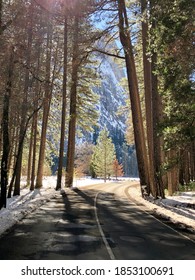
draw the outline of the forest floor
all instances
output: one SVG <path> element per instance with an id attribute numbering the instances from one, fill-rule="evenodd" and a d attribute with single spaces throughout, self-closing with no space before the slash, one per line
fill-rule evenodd
<path id="1" fill-rule="evenodd" d="M 154 200 L 151 197 L 146 200 L 141 197 L 140 187 L 138 182 L 137 186 L 132 186 L 129 192 L 132 197 L 140 203 L 144 204 L 148 210 L 153 212 L 155 214 L 170 220 L 172 222 L 178 224 L 183 228 L 185 228 L 195 233 L 195 192 L 183 192 L 177 195 L 171 197 L 167 196 L 166 199 L 162 199 Z M 56 181 L 56 177 L 52 176 L 53 177 L 47 177 L 44 179 L 43 186 L 40 190 L 29 191 L 29 189 L 23 187 L 21 191 L 21 195 L 13 197 L 7 200 L 7 208 L 0 209 L 0 235 L 1 235 L 24 217 L 57 195 L 57 193 L 55 190 Z M 102 181 L 104 180 L 86 179 L 74 181 L 74 187 L 78 187 L 77 188 L 101 183 L 107 185 Z M 124 180 L 135 181 L 136 179 L 129 178 Z"/>

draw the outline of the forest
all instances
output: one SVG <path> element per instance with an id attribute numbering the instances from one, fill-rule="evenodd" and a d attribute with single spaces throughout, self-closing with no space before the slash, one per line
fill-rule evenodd
<path id="1" fill-rule="evenodd" d="M 6 206 L 6 199 L 20 194 L 22 176 L 26 176 L 26 184 L 31 191 L 41 188 L 44 175 L 51 174 L 52 157 L 57 157 L 56 190 L 61 189 L 65 175 L 65 187 L 71 188 L 75 172 L 86 174 L 90 171 L 92 176 L 102 176 L 106 179 L 112 172 L 115 177 L 123 175 L 122 165 L 114 150 L 113 144 L 106 129 L 98 134 L 96 143 L 89 143 L 78 152 L 77 135 L 83 131 L 93 132 L 98 120 L 98 95 L 94 90 L 94 86 L 99 84 L 101 79 L 97 70 L 101 62 L 97 54 L 109 56 L 121 67 L 125 69 L 126 76 L 121 81 L 129 95 L 123 110 L 129 114 L 126 136 L 127 143 L 135 146 L 140 185 L 144 195 L 151 195 L 155 198 L 164 198 L 166 188 L 171 196 L 180 186 L 189 186 L 194 184 L 195 176 L 195 117 L 194 28 L 194 0 L 82 0 L 0 0 L 0 156 L 0 209 Z M 101 136 L 105 138 L 106 147 L 105 161 L 100 164 L 101 146 L 103 142 Z M 106 166 L 109 156 L 108 170 L 99 170 L 102 165 Z M 88 167 L 84 166 L 86 162 L 90 163 Z"/>

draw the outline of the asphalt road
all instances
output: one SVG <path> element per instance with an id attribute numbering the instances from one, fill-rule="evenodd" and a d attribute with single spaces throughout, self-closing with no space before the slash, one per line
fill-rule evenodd
<path id="1" fill-rule="evenodd" d="M 121 183 L 108 183 L 105 185 L 98 185 L 81 189 L 69 190 L 63 196 L 58 192 L 57 196 L 26 217 L 16 225 L 5 235 L 0 240 L 0 260 L 7 260 L 107 260 L 111 259 L 126 260 L 195 260 L 195 242 L 192 235 L 190 238 L 182 231 L 164 223 L 164 221 L 158 219 L 145 211 L 141 205 L 137 205 L 126 196 L 129 190 L 129 184 Z"/>

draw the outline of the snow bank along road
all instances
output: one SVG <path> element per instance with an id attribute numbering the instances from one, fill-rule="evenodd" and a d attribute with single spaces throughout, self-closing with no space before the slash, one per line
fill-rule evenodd
<path id="1" fill-rule="evenodd" d="M 73 190 L 68 190 L 62 196 L 59 192 L 47 202 L 22 220 L 0 239 L 0 259 L 47 259 L 75 259 L 113 259 L 141 260 L 148 259 L 195 259 L 195 245 L 194 234 L 178 228 L 167 221 L 162 220 L 155 217 L 142 204 L 135 202 L 129 193 L 136 183 L 124 182 L 106 183 L 106 190 L 104 184 L 85 187 Z"/>

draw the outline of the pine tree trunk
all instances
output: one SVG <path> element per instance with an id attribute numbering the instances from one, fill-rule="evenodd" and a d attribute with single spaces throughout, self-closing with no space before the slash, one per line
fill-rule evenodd
<path id="1" fill-rule="evenodd" d="M 148 175 L 147 156 L 147 152 L 146 148 L 144 132 L 143 121 L 140 102 L 140 98 L 139 94 L 137 77 L 136 73 L 135 62 L 133 53 L 133 49 L 130 36 L 129 29 L 128 19 L 126 11 L 125 0 L 118 0 L 119 27 L 120 39 L 122 45 L 124 49 L 127 72 L 128 82 L 132 112 L 132 116 L 134 131 L 135 142 L 137 158 L 138 166 L 140 181 L 141 186 L 148 186 Z"/>
<path id="2" fill-rule="evenodd" d="M 76 117 L 77 94 L 78 72 L 78 67 L 79 65 L 78 60 L 79 50 L 78 45 L 78 41 L 79 23 L 77 18 L 75 18 L 74 27 L 73 44 L 73 48 L 72 69 L 72 81 L 70 93 L 70 117 L 69 126 L 68 145 L 67 156 L 66 169 L 66 173 L 65 186 L 69 188 L 73 186 L 74 166 L 75 144 L 76 128 Z"/>
<path id="3" fill-rule="evenodd" d="M 2 139 L 3 135 L 2 126 L 2 121 L 1 119 L 0 133 L 0 156 L 2 152 Z"/>
<path id="4" fill-rule="evenodd" d="M 19 142 L 17 154 L 16 159 L 16 164 L 14 168 L 15 180 L 14 188 L 14 192 L 13 195 L 20 195 L 20 187 L 21 173 L 22 161 L 23 147 L 26 131 L 26 125 L 27 119 L 26 121 L 27 111 L 26 105 L 27 103 L 27 95 L 29 79 L 29 72 L 30 71 L 26 70 L 28 73 L 26 73 L 25 86 L 24 96 L 23 101 L 22 107 L 21 120 L 19 136 Z"/>
<path id="5" fill-rule="evenodd" d="M 4 1 L 0 0 L 0 36 L 2 33 L 2 21 L 3 7 L 3 2 Z"/>
<path id="6" fill-rule="evenodd" d="M 38 111 L 36 111 L 33 117 L 32 126 L 33 124 L 33 142 L 32 161 L 32 166 L 30 182 L 30 191 L 33 191 L 35 188 L 35 183 L 36 165 L 36 159 L 37 145 L 37 141 L 38 123 Z M 38 107 L 38 100 L 40 97 L 40 87 L 39 82 L 37 79 L 35 87 L 34 100 L 34 105 L 35 111 Z M 40 71 L 40 62 L 41 48 L 39 44 L 37 54 L 37 62 L 36 73 L 39 73 Z"/>
<path id="7" fill-rule="evenodd" d="M 185 183 L 184 178 L 184 151 L 180 151 L 180 157 L 179 172 L 179 182 L 183 187 Z"/>
<path id="8" fill-rule="evenodd" d="M 62 106 L 61 125 L 61 133 L 60 142 L 59 159 L 57 177 L 57 181 L 56 190 L 61 189 L 62 179 L 62 175 L 63 161 L 64 153 L 65 133 L 66 115 L 67 87 L 67 47 L 68 49 L 67 40 L 67 31 L 68 33 L 67 24 L 67 19 L 65 16 L 64 25 L 64 52 L 63 79 L 63 85 L 62 102 Z"/>
<path id="9" fill-rule="evenodd" d="M 29 16 L 30 14 L 31 18 L 31 21 L 29 22 L 28 31 L 28 43 L 26 57 L 26 65 L 27 65 L 25 73 L 24 89 L 22 105 L 21 118 L 20 128 L 19 137 L 19 144 L 17 156 L 17 164 L 15 167 L 15 180 L 14 191 L 13 195 L 20 195 L 20 190 L 21 172 L 22 164 L 23 148 L 25 136 L 27 128 L 27 111 L 28 93 L 30 74 L 29 70 L 30 68 L 31 54 L 32 42 L 33 38 L 32 27 L 32 23 L 33 11 L 32 6 L 33 4 L 31 3 Z"/>
<path id="10" fill-rule="evenodd" d="M 161 140 L 159 135 L 158 137 L 158 129 L 160 122 L 160 113 L 162 109 L 160 105 L 161 102 L 160 97 L 158 93 L 158 79 L 156 75 L 154 72 L 156 69 L 157 58 L 157 54 L 155 52 L 152 56 L 152 102 L 153 122 L 153 144 L 154 150 L 153 155 L 154 155 L 153 159 L 156 184 L 156 197 L 159 196 L 163 198 L 164 198 L 164 191 L 162 175 L 161 168 L 162 163 L 161 144 Z"/>
<path id="11" fill-rule="evenodd" d="M 39 153 L 39 157 L 36 182 L 35 188 L 39 188 L 38 189 L 42 187 L 43 174 L 44 170 L 44 165 L 46 146 L 46 141 L 48 122 L 52 97 L 52 93 L 54 84 L 56 69 L 58 55 L 59 45 L 59 38 L 58 36 L 58 41 L 56 46 L 54 58 L 53 63 L 53 69 L 51 72 L 51 60 L 52 44 L 53 32 L 52 27 L 49 21 L 48 20 L 47 33 L 47 45 L 46 66 L 46 78 L 45 93 L 43 107 L 42 129 L 41 134 L 41 140 Z M 50 75 L 52 76 L 50 79 Z"/>
<path id="12" fill-rule="evenodd" d="M 43 104 L 43 114 L 42 123 L 41 138 L 40 143 L 39 158 L 38 162 L 37 175 L 35 188 L 39 188 L 38 189 L 42 187 L 42 183 L 44 167 L 45 152 L 46 142 L 46 137 L 48 121 L 51 100 L 52 94 L 52 90 L 50 82 L 51 62 L 51 52 L 52 34 L 50 22 L 50 16 L 48 16 L 47 35 L 47 43 L 46 50 L 47 48 L 46 61 L 46 75 L 45 94 Z"/>
<path id="13" fill-rule="evenodd" d="M 37 175 L 35 188 L 38 189 L 42 187 L 42 183 L 44 167 L 45 152 L 46 144 L 46 137 L 48 120 L 50 107 L 50 99 L 48 98 L 47 97 L 44 101 L 43 112 L 42 125 L 41 136 L 39 153 L 39 157 L 37 171 Z M 47 90 L 50 91 L 49 89 Z M 49 87 L 49 85 L 47 86 Z"/>
<path id="14" fill-rule="evenodd" d="M 153 136 L 153 132 L 152 101 L 152 92 L 151 71 L 151 63 L 147 54 L 148 48 L 148 27 L 147 6 L 147 0 L 141 0 L 141 2 L 142 14 L 144 18 L 142 20 L 142 38 L 143 56 L 144 78 L 145 101 L 146 118 L 147 138 L 148 153 L 149 159 L 148 157 L 149 163 L 148 161 L 149 177 L 149 192 L 151 191 L 152 194 L 155 198 L 157 194 L 156 188 L 156 185 L 154 167 L 154 160 L 153 162 L 154 156 L 154 149 Z"/>
<path id="15" fill-rule="evenodd" d="M 190 182 L 190 157 L 188 149 L 186 149 L 184 153 L 184 160 L 183 158 L 184 162 L 184 180 L 186 185 L 188 185 Z"/>
<path id="16" fill-rule="evenodd" d="M 178 164 L 175 163 L 170 169 L 168 172 L 168 192 L 171 197 L 178 189 L 179 185 L 179 168 Z M 168 154 L 168 158 L 170 162 L 172 161 L 174 162 L 176 158 L 176 151 L 172 149 L 171 149 Z"/>
<path id="17" fill-rule="evenodd" d="M 168 183 L 168 195 L 172 196 L 174 192 L 173 178 L 172 173 L 173 168 L 172 167 L 170 168 L 169 169 L 167 173 Z M 169 150 L 167 154 L 168 161 L 170 161 L 172 158 L 173 154 L 172 150 Z"/>
<path id="18" fill-rule="evenodd" d="M 195 141 L 193 141 L 191 142 L 190 153 L 190 164 L 191 176 L 191 180 L 192 182 L 195 181 Z"/>
<path id="19" fill-rule="evenodd" d="M 152 53 L 151 62 L 151 67 L 152 89 L 152 113 L 153 121 L 152 119 L 153 131 L 153 149 L 154 147 L 153 154 L 154 173 L 155 179 L 155 189 L 156 187 L 155 197 L 159 196 L 163 198 L 165 197 L 164 192 L 163 180 L 162 175 L 161 167 L 162 163 L 162 140 L 160 136 L 158 134 L 158 130 L 160 122 L 162 119 L 162 109 L 161 98 L 158 91 L 158 78 L 156 73 L 157 61 L 157 53 L 155 49 Z M 156 28 L 156 18 L 152 19 L 152 29 Z M 150 1 L 151 16 L 153 17 L 152 11 L 154 5 L 153 1 Z"/>
<path id="20" fill-rule="evenodd" d="M 35 180 L 36 164 L 36 152 L 37 148 L 36 150 L 37 142 L 37 120 L 38 116 L 37 112 L 36 112 L 33 118 L 33 143 L 32 160 L 32 161 L 31 179 L 29 180 L 31 180 L 30 185 L 30 191 L 33 191 L 35 187 Z"/>
<path id="21" fill-rule="evenodd" d="M 20 183 L 21 169 L 22 155 L 23 145 L 26 134 L 27 128 L 28 128 L 28 124 L 31 118 L 30 116 L 26 121 L 25 125 L 23 128 L 23 134 L 20 134 L 19 137 L 19 141 L 17 153 L 15 164 L 11 181 L 9 187 L 8 194 L 8 198 L 10 198 L 12 193 L 13 185 L 14 185 L 14 191 L 13 195 L 20 195 Z M 15 183 L 15 185 L 13 184 Z"/>
<path id="22" fill-rule="evenodd" d="M 2 121 L 3 137 L 3 152 L 1 162 L 1 185 L 0 206 L 0 210 L 2 207 L 6 207 L 6 198 L 8 182 L 8 161 L 10 148 L 9 129 L 9 113 L 10 101 L 12 89 L 12 81 L 14 70 L 14 50 L 12 49 L 11 51 L 9 64 L 8 73 L 8 79 L 5 92 L 3 103 L 3 117 Z"/>
<path id="23" fill-rule="evenodd" d="M 33 145 L 33 130 L 34 130 L 33 126 L 33 122 L 32 121 L 31 130 L 30 137 L 29 152 L 28 160 L 27 175 L 27 186 L 31 185 L 30 184 L 31 173 L 32 161 Z"/>
<path id="24" fill-rule="evenodd" d="M 13 173 L 12 171 L 12 176 L 13 178 L 14 168 L 16 164 L 16 157 L 18 149 L 19 141 L 19 129 L 18 125 L 15 129 L 14 138 L 15 139 L 13 144 L 13 156 L 14 154 L 13 158 L 12 155 L 9 156 L 10 168 L 12 167 Z M 16 118 L 16 123 L 19 124 L 19 111 Z M 13 183 L 11 187 L 11 191 L 12 190 L 14 182 L 13 180 Z M 9 197 L 11 197 L 11 193 L 10 196 L 8 194 L 8 198 Z M 15 181 L 15 176 L 14 179 Z M 9 188 L 10 190 L 10 185 Z M 9 189 L 8 192 L 9 193 Z"/>
<path id="25" fill-rule="evenodd" d="M 15 145 L 15 137 L 17 128 L 15 125 L 14 127 L 12 123 L 10 123 L 13 121 L 13 117 L 11 122 L 11 120 L 9 122 L 9 127 L 12 127 L 12 129 L 10 129 L 9 137 L 10 139 L 10 149 L 8 161 L 8 171 L 10 171 L 12 163 L 14 153 Z M 15 119 L 17 119 L 17 116 L 15 116 Z M 11 117 L 9 118 L 11 119 Z M 16 122 L 17 124 L 17 121 Z"/>

